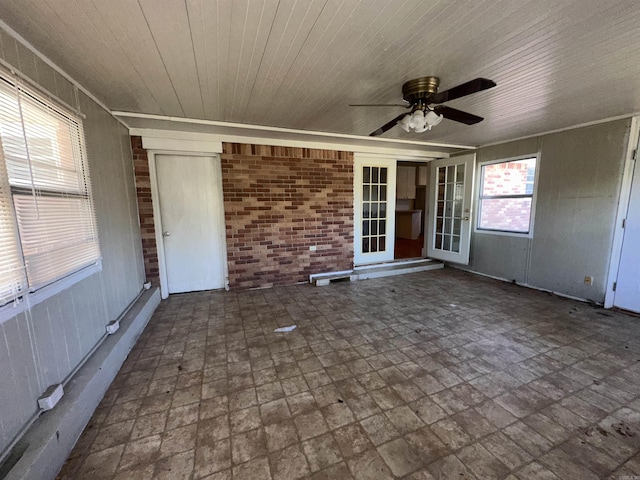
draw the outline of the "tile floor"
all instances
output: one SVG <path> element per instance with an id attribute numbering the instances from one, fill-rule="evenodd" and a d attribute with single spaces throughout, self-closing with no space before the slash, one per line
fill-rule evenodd
<path id="1" fill-rule="evenodd" d="M 58 478 L 62 479 L 203 479 L 211 480 L 380 479 L 555 479 L 640 478 L 640 319 L 450 269 L 445 269 L 383 279 L 334 284 L 320 288 L 303 285 L 245 292 L 212 292 L 177 295 L 162 303 L 92 418 Z M 298 324 L 294 333 L 273 334 L 274 327 Z"/>

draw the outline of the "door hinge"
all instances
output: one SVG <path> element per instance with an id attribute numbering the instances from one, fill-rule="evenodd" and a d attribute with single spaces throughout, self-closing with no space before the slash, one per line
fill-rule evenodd
<path id="1" fill-rule="evenodd" d="M 612 286 L 612 291 L 615 292 L 617 287 L 617 282 L 614 282 Z"/>
<path id="2" fill-rule="evenodd" d="M 626 227 L 626 219 L 623 219 L 622 222 L 622 228 L 625 229 Z"/>

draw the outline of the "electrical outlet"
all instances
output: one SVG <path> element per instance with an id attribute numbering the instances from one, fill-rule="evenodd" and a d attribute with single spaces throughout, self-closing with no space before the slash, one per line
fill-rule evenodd
<path id="1" fill-rule="evenodd" d="M 591 286 L 593 280 L 591 276 L 585 276 L 584 279 L 584 284 L 587 285 Z"/>

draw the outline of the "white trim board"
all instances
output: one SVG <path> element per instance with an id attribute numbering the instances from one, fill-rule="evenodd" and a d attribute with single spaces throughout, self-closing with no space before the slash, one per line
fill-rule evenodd
<path id="1" fill-rule="evenodd" d="M 605 293 L 604 308 L 613 308 L 615 293 L 612 286 L 617 279 L 619 266 L 622 253 L 622 247 L 624 236 L 624 228 L 622 228 L 622 221 L 626 218 L 628 210 L 633 178 L 635 162 L 639 160 L 634 160 L 634 151 L 638 146 L 640 134 L 640 115 L 632 118 L 629 135 L 629 140 L 625 156 L 625 161 L 623 169 L 623 174 L 619 194 L 617 211 L 615 219 L 614 233 L 607 276 Z"/>
<path id="2" fill-rule="evenodd" d="M 152 204 L 154 225 L 156 246 L 156 253 L 158 262 L 160 289 L 161 298 L 164 299 L 168 298 L 168 282 L 164 259 L 165 257 L 164 246 L 162 234 L 162 220 L 160 214 L 159 193 L 155 157 L 159 152 L 153 151 L 148 151 L 148 161 Z"/>
<path id="3" fill-rule="evenodd" d="M 133 112 L 113 111 L 113 115 L 144 120 L 159 121 L 173 123 L 193 124 L 235 129 L 239 131 L 248 130 L 252 132 L 261 131 L 296 134 L 320 136 L 322 137 L 363 140 L 374 142 L 392 143 L 441 148 L 472 149 L 477 149 L 473 146 L 454 144 L 449 144 L 400 139 L 393 139 L 381 137 L 375 137 L 318 131 L 294 129 L 290 128 L 248 124 L 181 117 L 146 114 Z"/>
<path id="4" fill-rule="evenodd" d="M 637 118 L 640 116 L 640 112 L 632 112 L 634 113 L 625 114 L 598 120 L 596 120 L 579 124 L 538 133 L 495 142 L 483 144 L 477 146 L 478 149 L 488 147 L 510 143 L 535 137 L 548 135 L 571 130 L 615 121 L 627 118 Z"/>
<path id="5" fill-rule="evenodd" d="M 143 137 L 143 146 L 151 144 L 163 136 L 174 141 L 184 142 L 183 146 L 189 150 L 202 151 L 193 146 L 186 147 L 188 142 L 195 143 L 203 141 L 220 144 L 220 151 L 222 142 L 301 148 L 305 148 L 340 151 L 345 151 L 388 158 L 392 157 L 399 160 L 414 161 L 428 161 L 439 158 L 448 158 L 450 153 L 444 152 L 423 151 L 415 150 L 403 150 L 385 147 L 371 147 L 349 144 L 311 141 L 270 137 L 260 137 L 236 135 L 218 134 L 152 129 L 130 128 L 130 135 Z"/>
<path id="6" fill-rule="evenodd" d="M 449 262 L 445 262 L 447 267 L 455 269 L 464 272 L 488 278 L 507 283 L 534 290 L 541 292 L 550 293 L 556 296 L 589 304 L 593 303 L 591 300 L 543 288 L 533 286 L 525 282 L 519 282 L 505 278 L 488 274 L 473 270 L 461 267 Z"/>
<path id="7" fill-rule="evenodd" d="M 189 119 L 179 119 L 149 115 L 142 118 L 144 126 L 135 126 L 135 120 L 130 128 L 130 135 L 146 137 L 158 137 L 161 133 L 172 138 L 177 138 L 182 134 L 192 134 L 191 139 L 198 139 L 192 135 L 205 135 L 213 141 L 265 145 L 345 151 L 370 154 L 378 154 L 397 157 L 402 156 L 405 160 L 421 159 L 448 158 L 453 151 L 468 150 L 475 150 L 475 147 L 459 145 L 438 144 L 381 138 L 375 138 L 359 136 L 268 127 Z M 123 112 L 112 112 L 117 116 Z M 134 119 L 141 119 L 138 114 Z"/>
<path id="8" fill-rule="evenodd" d="M 195 134 L 187 132 L 155 131 L 153 132 L 146 132 L 141 136 L 143 148 L 155 151 L 166 151 L 175 153 L 178 152 L 192 154 L 198 154 L 213 155 L 222 153 L 222 142 L 210 135 L 204 134 Z"/>

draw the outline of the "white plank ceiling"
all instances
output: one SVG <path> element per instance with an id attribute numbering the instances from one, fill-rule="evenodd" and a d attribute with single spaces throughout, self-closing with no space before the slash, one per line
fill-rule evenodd
<path id="1" fill-rule="evenodd" d="M 475 145 L 491 143 L 640 111 L 640 2 L 633 0 L 441 0 L 1 0 L 0 18 L 113 110 L 361 135 L 366 135 L 404 110 L 397 108 L 348 107 L 348 103 L 399 103 L 402 83 L 417 76 L 440 76 L 442 90 L 479 76 L 493 79 L 499 86 L 446 104 L 485 117 L 484 122 L 470 127 L 446 120 L 429 132 L 409 135 L 396 126 L 384 137 Z"/>

